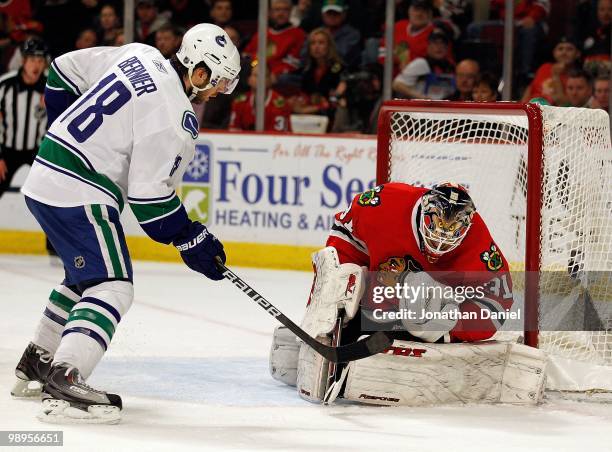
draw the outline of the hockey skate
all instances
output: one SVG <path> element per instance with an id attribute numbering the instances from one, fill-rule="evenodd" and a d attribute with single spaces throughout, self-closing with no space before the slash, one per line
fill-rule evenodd
<path id="1" fill-rule="evenodd" d="M 117 424 L 120 420 L 120 411 L 122 407 L 121 398 L 117 395 L 94 389 L 85 383 L 77 369 L 65 363 L 55 363 L 51 369 L 48 377 L 42 389 L 42 409 L 38 416 L 39 420 L 49 423 L 64 424 L 76 423 L 99 424 Z"/>
<path id="2" fill-rule="evenodd" d="M 23 354 L 15 370 L 17 381 L 11 391 L 11 395 L 18 398 L 29 398 L 40 397 L 42 385 L 48 374 L 53 357 L 51 353 L 31 342 L 30 343 Z"/>

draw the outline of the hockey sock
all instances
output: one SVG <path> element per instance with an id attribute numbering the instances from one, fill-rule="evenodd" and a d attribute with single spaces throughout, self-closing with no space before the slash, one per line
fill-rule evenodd
<path id="1" fill-rule="evenodd" d="M 33 342 L 39 346 L 54 354 L 60 343 L 62 333 L 70 312 L 74 306 L 80 299 L 80 295 L 68 287 L 63 285 L 58 285 L 51 293 L 44 312 L 36 330 Z"/>
<path id="2" fill-rule="evenodd" d="M 88 378 L 110 344 L 116 329 L 122 317 L 128 310 L 131 305 L 133 297 L 133 287 L 130 281 L 108 281 L 84 290 L 81 300 L 72 309 L 68 317 L 60 345 L 55 354 L 54 362 L 64 362 L 75 366 L 84 378 Z"/>

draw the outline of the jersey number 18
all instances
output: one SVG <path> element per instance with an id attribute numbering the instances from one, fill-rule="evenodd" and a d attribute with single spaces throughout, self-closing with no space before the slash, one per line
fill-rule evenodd
<path id="1" fill-rule="evenodd" d="M 109 84 L 118 77 L 113 73 L 101 80 L 70 113 L 73 112 L 94 96 L 99 95 L 93 104 L 87 107 L 70 122 L 67 127 L 68 132 L 80 143 L 82 143 L 92 136 L 103 123 L 104 115 L 112 115 L 115 113 L 131 99 L 132 95 L 128 88 L 119 80 Z M 110 84 L 107 88 L 98 95 L 98 93 Z"/>

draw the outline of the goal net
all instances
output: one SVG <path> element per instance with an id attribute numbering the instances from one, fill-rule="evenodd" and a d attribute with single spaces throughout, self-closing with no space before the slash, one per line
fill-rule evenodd
<path id="1" fill-rule="evenodd" d="M 569 383 L 552 383 L 562 389 L 606 389 L 602 379 L 612 386 L 612 182 L 612 152 L 608 114 L 601 110 L 553 107 L 514 103 L 469 103 L 434 101 L 390 101 L 383 105 L 379 118 L 377 183 L 397 181 L 428 187 L 443 181 L 457 182 L 467 187 L 479 212 L 511 266 L 515 298 L 514 309 L 523 313 L 518 322 L 507 321 L 496 338 L 506 339 L 521 331 L 526 343 L 545 349 L 565 373 L 576 374 Z"/>

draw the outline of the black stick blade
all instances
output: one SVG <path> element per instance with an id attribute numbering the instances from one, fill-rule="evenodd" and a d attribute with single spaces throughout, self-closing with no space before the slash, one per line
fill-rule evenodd
<path id="1" fill-rule="evenodd" d="M 348 344 L 337 348 L 337 354 L 338 362 L 347 362 L 362 359 L 384 351 L 392 345 L 393 339 L 385 332 L 379 331 L 368 337 L 360 340 L 354 343 Z"/>

